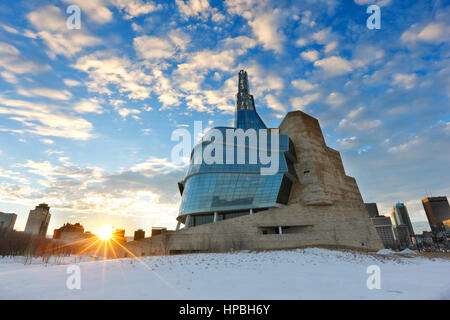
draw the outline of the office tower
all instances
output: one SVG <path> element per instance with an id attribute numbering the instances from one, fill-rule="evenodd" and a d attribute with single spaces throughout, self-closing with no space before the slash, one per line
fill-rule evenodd
<path id="1" fill-rule="evenodd" d="M 51 215 L 49 212 L 50 208 L 47 204 L 43 203 L 36 206 L 35 210 L 30 210 L 30 211 L 24 232 L 30 234 L 40 236 L 46 236 L 48 227 L 50 221 Z"/>
<path id="2" fill-rule="evenodd" d="M 422 200 L 422 203 L 427 216 L 428 221 L 432 232 L 436 233 L 442 231 L 443 226 L 445 230 L 446 224 L 449 224 L 450 214 L 450 208 L 448 200 L 446 196 L 440 196 L 438 197 L 428 197 Z"/>

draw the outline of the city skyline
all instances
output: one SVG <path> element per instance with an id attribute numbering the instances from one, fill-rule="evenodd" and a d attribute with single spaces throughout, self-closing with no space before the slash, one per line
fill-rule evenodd
<path id="1" fill-rule="evenodd" d="M 380 1 L 382 22 L 380 31 L 366 29 L 368 2 L 362 0 L 340 4 L 334 1 L 279 2 L 263 1 L 251 5 L 239 0 L 193 6 L 194 1 L 165 3 L 149 2 L 134 11 L 132 6 L 108 1 L 92 0 L 93 6 L 87 6 L 81 0 L 29 3 L 23 1 L 0 5 L 0 163 L 0 211 L 17 213 L 16 230 L 24 229 L 29 210 L 43 202 L 50 204 L 52 216 L 48 230 L 49 234 L 67 222 L 79 222 L 91 233 L 105 225 L 126 229 L 128 236 L 138 229 L 149 231 L 152 226 L 175 228 L 180 201 L 177 183 L 184 175 L 186 166 L 170 163 L 170 151 L 176 143 L 169 139 L 176 128 L 185 127 L 192 131 L 194 120 L 203 121 L 204 127 L 233 125 L 238 70 L 246 68 L 260 117 L 270 128 L 277 127 L 288 111 L 302 110 L 319 119 L 328 145 L 340 151 L 348 175 L 355 177 L 365 202 L 376 202 L 381 215 L 388 215 L 397 200 L 405 204 L 413 222 L 428 222 L 420 200 L 429 195 L 445 196 L 449 194 L 450 133 L 448 103 L 450 89 L 448 60 L 449 26 L 445 18 L 449 15 L 450 7 L 440 3 Z M 81 30 L 68 30 L 66 8 L 71 4 L 79 5 L 82 13 Z"/>

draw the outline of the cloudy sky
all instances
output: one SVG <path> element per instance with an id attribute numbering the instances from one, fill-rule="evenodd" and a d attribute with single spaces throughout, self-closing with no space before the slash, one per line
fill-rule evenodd
<path id="1" fill-rule="evenodd" d="M 24 229 L 29 210 L 44 200 L 52 206 L 52 217 L 49 232 L 66 222 L 81 222 L 88 230 L 95 231 L 103 225 L 127 228 L 128 235 L 138 228 L 149 230 L 152 226 L 174 227 L 180 199 L 176 183 L 183 177 L 185 167 L 170 162 L 170 153 L 175 143 L 170 140 L 172 131 L 181 127 L 192 128 L 195 120 L 203 121 L 204 126 L 232 124 L 238 70 L 247 69 L 257 109 L 268 126 L 276 128 L 287 111 L 302 110 L 319 119 L 328 145 L 341 151 L 347 173 L 356 178 L 365 202 L 378 202 L 381 214 L 388 214 L 393 204 L 399 200 L 407 205 L 413 221 L 427 221 L 419 200 L 427 195 L 450 195 L 450 126 L 449 122 L 450 68 L 450 6 L 443 1 L 357 0 L 254 1 L 244 0 L 211 1 L 203 0 L 150 1 L 138 0 L 41 0 L 37 1 L 3 1 L 0 5 L 0 212 L 17 212 L 16 230 Z M 377 3 L 381 8 L 381 30 L 368 30 L 366 7 Z M 81 29 L 67 29 L 67 9 L 72 3 L 81 7 Z"/>

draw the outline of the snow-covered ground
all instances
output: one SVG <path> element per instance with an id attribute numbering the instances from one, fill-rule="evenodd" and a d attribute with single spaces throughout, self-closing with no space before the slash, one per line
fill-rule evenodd
<path id="1" fill-rule="evenodd" d="M 314 248 L 285 251 L 256 252 L 242 252 L 222 254 L 195 254 L 172 256 L 145 257 L 139 260 L 133 259 L 125 259 L 96 261 L 88 257 L 83 257 L 81 261 L 72 257 L 51 260 L 49 264 L 43 264 L 40 259 L 33 260 L 31 264 L 24 265 L 23 257 L 9 258 L 0 258 L 0 299 L 450 299 L 450 259 L 432 259 L 412 255 L 406 256 L 386 254 L 363 254 Z M 80 269 L 81 289 L 68 290 L 66 283 L 69 276 L 66 271 L 71 264 L 79 265 Z M 369 275 L 366 268 L 371 265 L 377 265 L 380 269 L 381 289 L 368 290 L 366 283 Z"/>

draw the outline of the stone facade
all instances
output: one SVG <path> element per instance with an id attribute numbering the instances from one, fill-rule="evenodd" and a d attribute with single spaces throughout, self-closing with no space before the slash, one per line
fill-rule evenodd
<path id="1" fill-rule="evenodd" d="M 380 250 L 383 245 L 372 223 L 369 218 L 355 179 L 346 175 L 339 152 L 326 146 L 318 120 L 300 111 L 289 112 L 279 127 L 281 133 L 289 136 L 294 143 L 299 162 L 294 164 L 299 180 L 292 188 L 288 204 L 249 215 L 202 225 L 177 231 L 168 231 L 156 236 L 143 240 L 147 245 L 139 245 L 138 255 L 237 250 L 245 249 L 250 250 L 283 249 L 310 246 L 329 246 L 353 248 L 368 250 Z"/>

